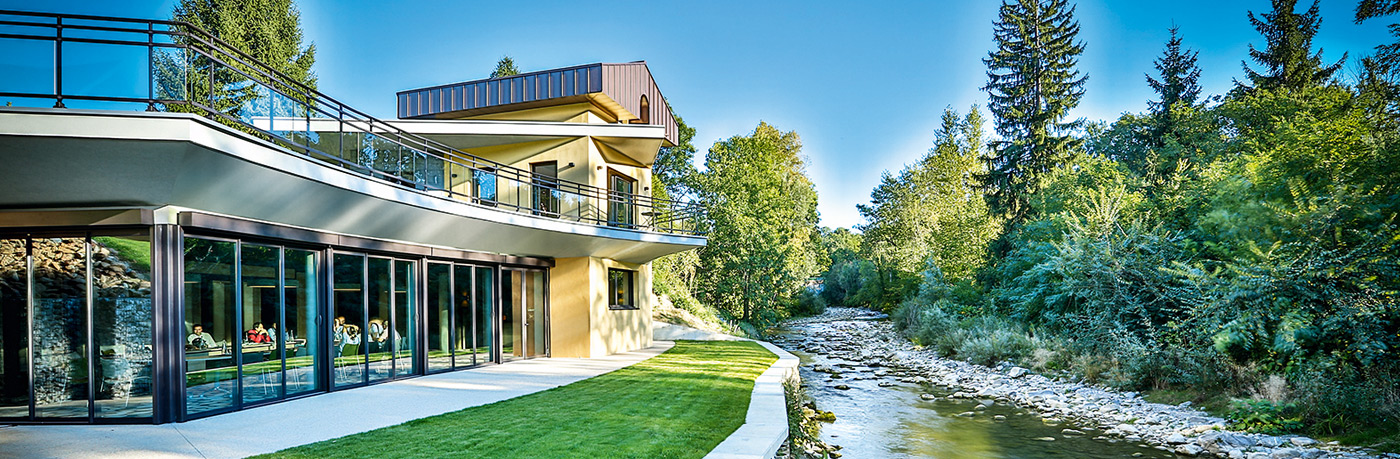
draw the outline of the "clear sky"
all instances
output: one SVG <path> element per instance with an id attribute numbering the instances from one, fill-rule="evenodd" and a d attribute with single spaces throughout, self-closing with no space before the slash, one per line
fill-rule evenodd
<path id="1" fill-rule="evenodd" d="M 305 39 L 317 45 L 316 69 L 322 92 L 382 118 L 393 118 L 395 91 L 486 77 L 502 55 L 511 55 L 522 72 L 596 62 L 646 61 L 677 114 L 698 131 L 695 143 L 701 154 L 716 140 L 750 132 L 760 120 L 802 135 L 808 170 L 819 191 L 822 225 L 851 226 L 862 222 L 854 206 L 867 201 L 883 170 L 895 171 L 926 153 L 942 109 L 950 106 L 964 113 L 971 104 L 985 105 L 983 58 L 993 45 L 991 35 L 998 2 L 989 0 L 878 2 L 768 1 L 493 2 L 300 0 Z M 1089 77 L 1085 98 L 1072 116 L 1110 120 L 1125 112 L 1141 112 L 1152 94 L 1143 77 L 1161 50 L 1171 24 L 1180 26 L 1187 46 L 1199 50 L 1205 93 L 1227 92 L 1233 78 L 1243 78 L 1240 61 L 1247 57 L 1247 44 L 1264 45 L 1247 21 L 1246 11 L 1268 11 L 1268 0 L 1084 1 L 1078 2 L 1077 15 L 1087 47 L 1079 66 Z M 1323 0 L 1323 25 L 1315 42 L 1330 62 L 1349 52 L 1347 73 L 1354 74 L 1356 57 L 1370 54 L 1375 45 L 1392 40 L 1383 26 L 1399 17 L 1353 25 L 1355 0 Z M 168 17 L 172 0 L 101 2 L 0 0 L 0 8 L 155 18 Z"/>

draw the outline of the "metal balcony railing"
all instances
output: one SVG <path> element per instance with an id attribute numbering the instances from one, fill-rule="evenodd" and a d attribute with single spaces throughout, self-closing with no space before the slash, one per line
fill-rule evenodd
<path id="1" fill-rule="evenodd" d="M 657 199 L 645 194 L 626 193 L 545 176 L 482 158 L 403 130 L 346 105 L 303 84 L 196 27 L 184 22 L 0 10 L 0 49 L 8 50 L 0 68 L 11 67 L 11 74 L 0 76 L 0 97 L 53 102 L 54 108 L 65 108 L 75 101 L 96 104 L 99 108 L 194 113 L 275 144 L 289 154 L 295 154 L 416 192 L 546 218 L 643 231 L 695 235 L 703 235 L 698 203 Z M 67 64 L 76 55 L 101 56 L 99 63 Z"/>

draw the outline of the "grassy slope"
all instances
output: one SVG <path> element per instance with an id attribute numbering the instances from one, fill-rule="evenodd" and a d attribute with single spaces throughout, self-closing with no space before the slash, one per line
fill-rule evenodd
<path id="1" fill-rule="evenodd" d="M 360 457 L 388 458 L 409 457 L 515 458 L 617 457 L 660 458 L 702 457 L 744 422 L 754 380 L 777 359 L 772 353 L 753 342 L 680 342 L 672 349 L 656 357 L 601 376 L 530 395 L 409 422 L 363 433 L 298 447 L 258 457 L 281 458 Z"/>

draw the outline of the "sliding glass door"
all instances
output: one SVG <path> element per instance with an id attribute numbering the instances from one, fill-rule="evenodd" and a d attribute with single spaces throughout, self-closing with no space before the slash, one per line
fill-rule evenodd
<path id="1" fill-rule="evenodd" d="M 494 335 L 492 328 L 494 313 L 494 268 L 471 265 L 432 262 L 428 264 L 427 295 L 427 331 L 428 371 L 441 371 L 453 368 L 465 368 L 493 361 Z"/>
<path id="2" fill-rule="evenodd" d="M 334 319 L 331 330 L 334 337 L 335 387 L 340 388 L 388 380 L 400 376 L 419 374 L 414 339 L 416 334 L 417 312 L 416 278 L 417 262 L 352 253 L 338 253 L 334 255 Z"/>
<path id="3" fill-rule="evenodd" d="M 120 235 L 75 234 L 64 237 L 21 237 L 0 239 L 0 420 L 62 422 L 146 418 L 152 417 L 152 325 L 150 271 L 151 244 L 143 231 Z"/>
<path id="4" fill-rule="evenodd" d="M 184 239 L 184 310 L 185 416 L 199 416 L 222 412 L 324 389 L 320 375 L 323 364 L 319 351 L 325 333 L 317 325 L 321 304 L 320 253 L 313 251 L 227 240 L 189 237 Z"/>

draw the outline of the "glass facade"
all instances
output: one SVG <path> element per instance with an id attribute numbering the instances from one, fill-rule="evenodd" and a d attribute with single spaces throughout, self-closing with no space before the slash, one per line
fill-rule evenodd
<path id="1" fill-rule="evenodd" d="M 184 241 L 184 307 L 185 415 L 195 417 L 269 402 L 324 389 L 322 374 L 325 330 L 319 325 L 324 317 L 321 311 L 320 252 L 238 241 L 188 237 Z"/>
<path id="2" fill-rule="evenodd" d="M 152 354 L 151 245 L 145 232 L 134 231 L 126 234 L 96 236 L 89 234 L 60 237 L 17 237 L 0 239 L 0 420 L 81 422 L 151 418 L 153 410 Z"/>
<path id="3" fill-rule="evenodd" d="M 491 264 L 463 263 L 291 246 L 271 241 L 193 235 L 170 238 L 164 249 L 155 246 L 149 230 L 120 230 L 103 233 L 56 234 L 52 237 L 0 236 L 0 422 L 138 422 L 188 420 L 274 402 L 296 396 L 500 361 L 503 350 L 510 359 L 546 355 L 544 270 L 505 269 Z M 156 330 L 157 313 L 171 316 L 170 329 Z M 159 280 L 152 268 L 157 265 L 173 268 Z M 173 406 L 158 405 L 162 393 L 175 397 Z M 155 292 L 169 292 L 162 306 L 153 301 Z M 157 253 L 171 261 L 159 265 Z"/>

